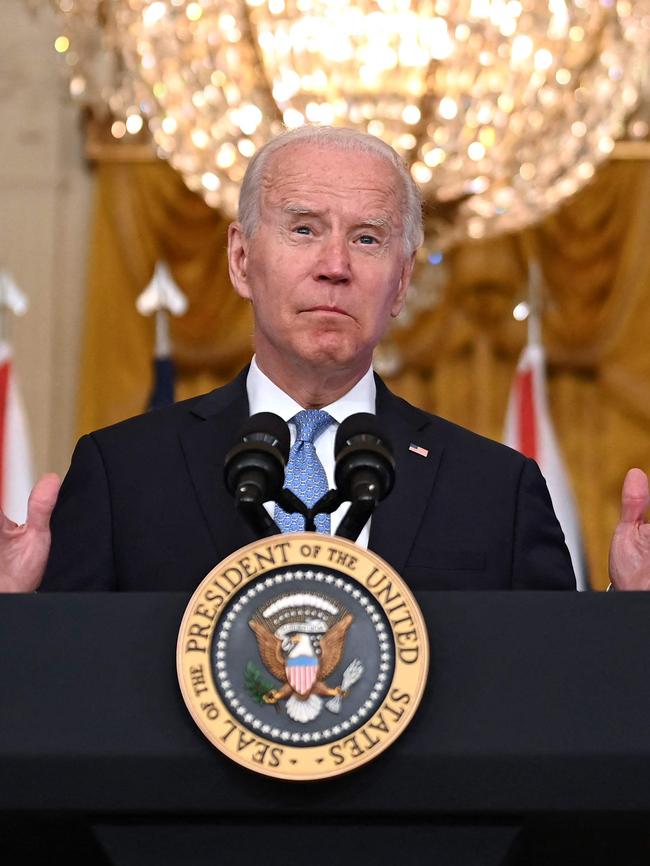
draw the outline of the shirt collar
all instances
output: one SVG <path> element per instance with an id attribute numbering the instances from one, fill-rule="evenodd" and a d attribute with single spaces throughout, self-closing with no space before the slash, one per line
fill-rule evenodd
<path id="1" fill-rule="evenodd" d="M 254 356 L 249 367 L 246 384 L 249 404 L 249 411 L 251 415 L 261 412 L 273 412 L 288 421 L 304 408 L 271 381 L 260 369 Z M 375 414 L 376 388 L 372 366 L 356 384 L 356 385 L 340 398 L 327 406 L 321 407 L 327 411 L 338 424 L 350 415 L 360 412 Z"/>

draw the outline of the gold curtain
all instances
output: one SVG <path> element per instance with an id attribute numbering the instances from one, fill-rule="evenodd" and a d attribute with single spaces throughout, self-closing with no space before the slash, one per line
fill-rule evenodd
<path id="1" fill-rule="evenodd" d="M 172 320 L 171 331 L 178 371 L 177 398 L 182 399 L 222 384 L 234 375 L 250 356 L 252 321 L 247 307 L 230 288 L 226 256 L 227 222 L 186 188 L 181 178 L 164 163 L 101 162 L 97 167 L 96 205 L 89 264 L 89 288 L 83 351 L 78 431 L 82 433 L 143 411 L 151 385 L 151 364 L 155 327 L 154 318 L 142 318 L 135 309 L 135 299 L 150 280 L 157 260 L 165 260 L 189 301 L 189 311 L 184 317 Z"/>
<path id="2" fill-rule="evenodd" d="M 552 414 L 580 508 L 593 586 L 601 588 L 607 584 L 607 545 L 617 518 L 622 478 L 632 464 L 650 469 L 650 188 L 650 161 L 610 162 L 587 189 L 532 231 L 457 247 L 445 256 L 446 285 L 435 307 L 394 328 L 388 338 L 401 362 L 398 372 L 386 377 L 390 386 L 417 405 L 499 440 L 514 366 L 525 341 L 525 326 L 512 318 L 513 305 L 526 296 L 527 260 L 534 255 L 541 264 L 547 289 L 544 326 Z M 150 385 L 154 324 L 138 315 L 133 302 L 150 278 L 157 260 L 164 259 L 191 303 L 188 315 L 172 322 L 178 400 L 226 382 L 250 358 L 252 327 L 249 309 L 230 288 L 226 259 L 226 222 L 186 188 L 178 176 L 164 163 L 101 162 L 97 168 L 97 199 L 90 263 L 88 305 L 80 400 L 80 433 L 143 411 Z M 416 272 L 416 284 L 425 290 L 437 277 L 436 267 L 423 262 Z"/>

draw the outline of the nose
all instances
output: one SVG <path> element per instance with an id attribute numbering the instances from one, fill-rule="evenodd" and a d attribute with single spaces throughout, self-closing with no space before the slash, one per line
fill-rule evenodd
<path id="1" fill-rule="evenodd" d="M 337 284 L 344 284 L 349 282 L 351 276 L 350 267 L 350 258 L 347 239 L 337 233 L 333 233 L 323 240 L 316 266 L 315 278 L 319 281 Z"/>

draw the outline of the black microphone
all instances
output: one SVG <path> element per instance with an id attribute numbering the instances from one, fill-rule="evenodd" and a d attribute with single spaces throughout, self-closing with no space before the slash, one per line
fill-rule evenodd
<path id="1" fill-rule="evenodd" d="M 285 469 L 288 460 L 290 447 L 290 433 L 287 423 L 276 414 L 265 412 L 256 414 L 248 418 L 240 433 L 241 441 L 230 450 L 226 457 L 224 467 L 224 478 L 227 489 L 235 499 L 236 506 L 247 520 L 255 532 L 262 537 L 279 533 L 278 527 L 263 507 L 263 503 L 278 499 L 284 483 Z"/>
<path id="2" fill-rule="evenodd" d="M 388 495 L 392 489 L 395 477 L 395 464 L 391 447 L 381 430 L 376 416 L 368 413 L 357 413 L 344 420 L 338 428 L 335 443 L 335 483 L 342 500 L 352 502 L 337 531 L 338 535 L 355 541 L 378 503 Z"/>

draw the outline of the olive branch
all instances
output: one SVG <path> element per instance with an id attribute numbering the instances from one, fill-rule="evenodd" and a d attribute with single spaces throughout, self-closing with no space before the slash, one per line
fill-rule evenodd
<path id="1" fill-rule="evenodd" d="M 246 689 L 254 701 L 259 704 L 263 704 L 263 695 L 274 688 L 274 684 L 266 679 L 263 673 L 252 661 L 248 661 L 245 666 L 244 673 L 244 680 Z"/>

